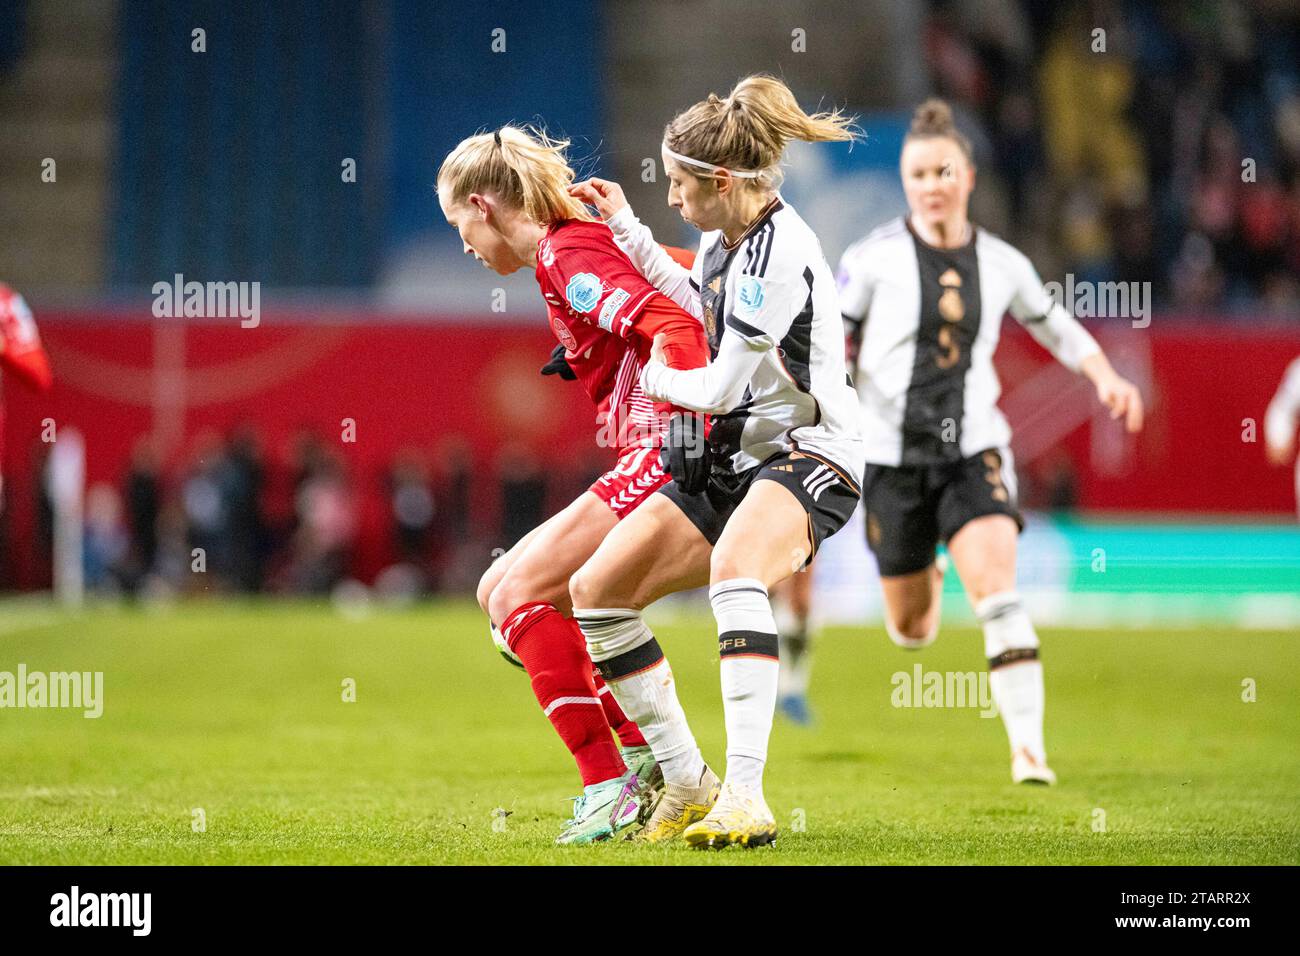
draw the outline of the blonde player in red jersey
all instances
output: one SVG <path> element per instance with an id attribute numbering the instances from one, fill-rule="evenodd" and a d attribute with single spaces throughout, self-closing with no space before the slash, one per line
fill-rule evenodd
<path id="1" fill-rule="evenodd" d="M 576 760 L 585 786 L 557 843 L 586 843 L 610 837 L 636 823 L 643 789 L 659 774 L 655 759 L 636 725 L 627 719 L 594 670 L 583 635 L 572 619 L 567 583 L 617 523 L 672 478 L 659 459 L 672 406 L 652 401 L 640 388 L 640 375 L 657 336 L 662 336 L 668 364 L 684 370 L 704 366 L 708 352 L 701 323 L 649 284 L 617 246 L 609 229 L 566 192 L 575 177 L 564 156 L 567 145 L 538 131 L 508 126 L 464 139 L 443 162 L 436 181 L 440 206 L 449 224 L 459 232 L 465 251 L 502 276 L 532 267 L 547 305 L 550 328 L 564 349 L 562 360 L 597 406 L 602 440 L 614 448 L 614 465 L 573 503 L 525 536 L 489 568 L 478 587 L 478 599 L 500 637 L 499 646 L 529 673 L 538 702 Z M 625 747 L 621 755 L 609 733 L 613 726 Z"/>

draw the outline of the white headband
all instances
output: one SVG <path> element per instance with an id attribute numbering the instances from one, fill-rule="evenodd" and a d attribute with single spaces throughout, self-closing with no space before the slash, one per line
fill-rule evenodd
<path id="1" fill-rule="evenodd" d="M 715 173 L 725 171 L 734 178 L 755 179 L 761 175 L 760 171 L 746 171 L 734 170 L 685 156 L 673 151 L 664 143 L 661 147 L 664 153 L 678 162 L 709 170 Z"/>

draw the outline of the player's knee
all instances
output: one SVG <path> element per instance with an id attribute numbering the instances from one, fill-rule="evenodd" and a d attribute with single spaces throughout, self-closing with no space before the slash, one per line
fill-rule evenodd
<path id="1" fill-rule="evenodd" d="M 518 573 L 518 567 L 509 569 L 492 590 L 488 600 L 488 614 L 494 622 L 503 622 L 515 611 L 526 603 L 550 600 L 553 595 L 546 593 L 549 589 L 526 575 Z"/>
<path id="2" fill-rule="evenodd" d="M 1014 591 L 1016 587 L 1016 577 L 1014 552 L 1008 553 L 999 548 L 990 548 L 988 554 L 977 561 L 967 560 L 961 569 L 961 578 L 963 587 L 971 603 L 976 604 L 993 595 L 1009 591 Z"/>
<path id="3" fill-rule="evenodd" d="M 993 595 L 1014 590 L 1015 586 L 1014 575 L 1008 576 L 997 573 L 978 573 L 969 576 L 969 582 L 963 579 L 968 598 L 972 605 L 976 605 Z"/>
<path id="4" fill-rule="evenodd" d="M 476 591 L 476 599 L 483 612 L 491 617 L 490 602 L 491 596 L 499 579 L 493 569 L 489 568 L 480 579 Z"/>
<path id="5" fill-rule="evenodd" d="M 490 619 L 494 622 L 503 622 L 509 617 L 510 613 L 518 607 L 520 602 L 511 604 L 512 598 L 511 589 L 507 588 L 505 578 L 492 591 L 488 597 L 486 610 Z"/>
<path id="6" fill-rule="evenodd" d="M 594 608 L 603 606 L 600 602 L 600 589 L 598 585 L 598 575 L 588 568 L 584 566 L 570 576 L 568 585 L 569 589 L 569 595 L 572 605 L 576 609 Z"/>
<path id="7" fill-rule="evenodd" d="M 910 649 L 920 648 L 932 643 L 937 635 L 937 617 L 931 613 L 916 613 L 908 610 L 892 620 L 888 613 L 885 618 L 885 626 L 891 640 L 898 646 Z"/>
<path id="8" fill-rule="evenodd" d="M 618 573 L 588 563 L 569 577 L 568 596 L 573 610 L 611 608 L 638 608 L 626 582 L 621 582 Z"/>
<path id="9" fill-rule="evenodd" d="M 744 577 L 755 577 L 751 570 L 746 568 L 736 555 L 730 552 L 725 552 L 715 549 L 710 558 L 710 579 L 713 583 Z"/>

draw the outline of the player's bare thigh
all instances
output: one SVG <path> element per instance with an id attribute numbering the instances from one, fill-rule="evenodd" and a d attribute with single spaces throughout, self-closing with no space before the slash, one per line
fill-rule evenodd
<path id="1" fill-rule="evenodd" d="M 749 488 L 743 500 L 730 517 L 713 552 L 710 579 L 712 583 L 737 578 L 757 579 L 769 588 L 786 579 L 802 568 L 812 551 L 808 514 L 793 493 L 776 481 L 758 478 Z"/>
<path id="2" fill-rule="evenodd" d="M 667 594 L 708 584 L 711 547 L 703 535 L 677 506 L 663 494 L 653 494 L 606 536 L 589 560 L 568 581 L 573 608 L 630 608 L 640 610 Z"/>
<path id="3" fill-rule="evenodd" d="M 990 595 L 1014 589 L 1016 581 L 1016 556 L 1018 528 L 1014 519 L 1004 514 L 991 514 L 976 518 L 963 525 L 948 543 L 948 550 L 972 606 Z"/>
<path id="4" fill-rule="evenodd" d="M 479 602 L 495 624 L 500 625 L 503 619 L 524 603 L 532 601 L 549 602 L 566 615 L 571 611 L 568 588 L 569 577 L 596 551 L 600 544 L 620 522 L 609 506 L 589 490 L 564 509 L 531 531 L 491 566 L 481 580 L 478 591 Z"/>

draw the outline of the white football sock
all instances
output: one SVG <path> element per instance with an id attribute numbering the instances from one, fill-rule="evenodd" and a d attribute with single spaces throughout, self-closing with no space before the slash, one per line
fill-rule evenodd
<path id="1" fill-rule="evenodd" d="M 628 718 L 637 724 L 658 762 L 667 783 L 692 787 L 698 786 L 704 767 L 704 762 L 677 697 L 671 669 L 654 637 L 636 609 L 575 609 L 574 617 L 587 640 L 589 653 L 615 699 Z"/>
<path id="2" fill-rule="evenodd" d="M 776 702 L 778 674 L 778 645 L 777 632 L 766 589 L 761 582 L 754 579 L 732 579 L 711 585 L 709 593 L 718 626 L 721 680 L 727 736 L 727 781 L 733 788 L 761 792 L 763 772 Z"/>
<path id="3" fill-rule="evenodd" d="M 985 648 L 990 670 L 989 677 L 992 696 L 1002 716 L 1013 753 L 1024 747 L 1040 762 L 1046 763 L 1043 727 L 1045 701 L 1042 668 L 1038 657 L 1039 639 L 1016 591 L 1007 591 L 991 595 L 979 602 L 975 609 L 985 634 Z"/>

